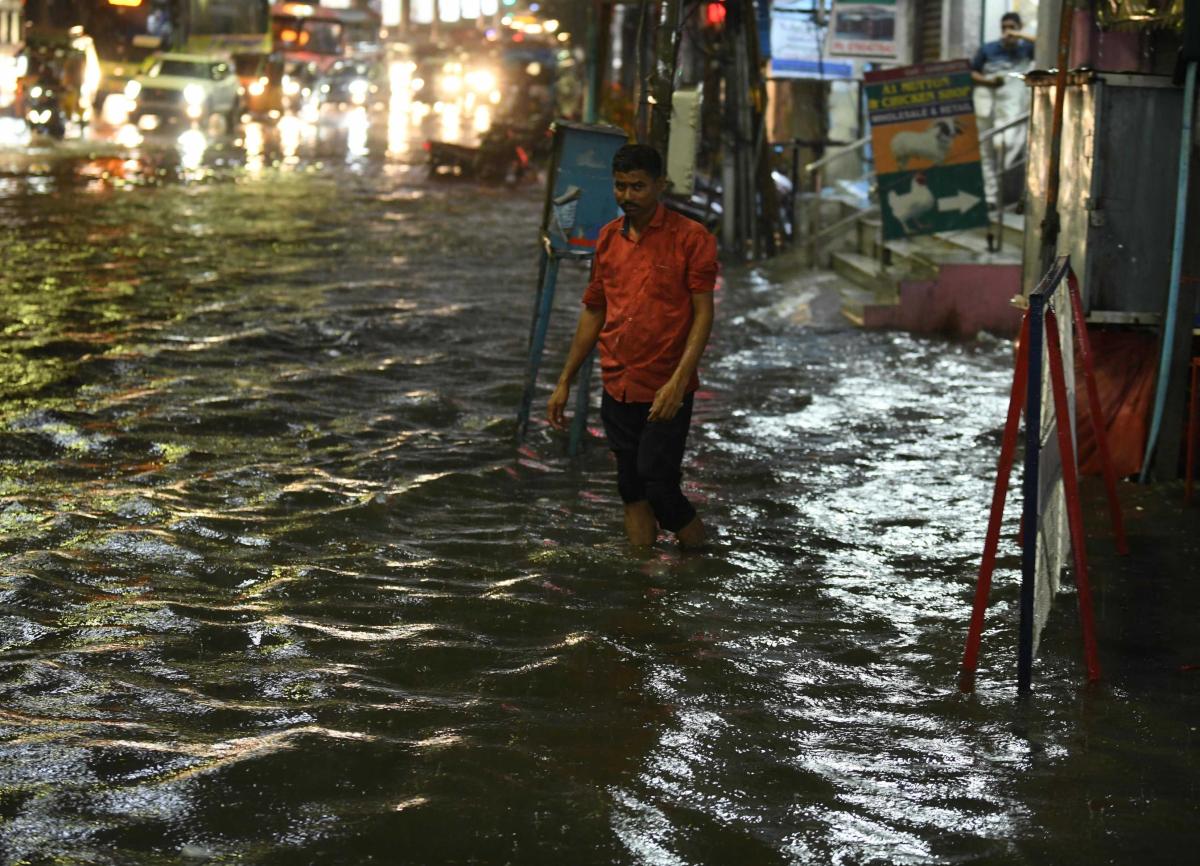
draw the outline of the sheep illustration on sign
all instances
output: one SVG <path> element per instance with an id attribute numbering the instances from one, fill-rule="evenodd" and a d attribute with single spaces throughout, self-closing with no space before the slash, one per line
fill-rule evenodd
<path id="1" fill-rule="evenodd" d="M 910 66 L 868 73 L 865 79 L 885 240 L 983 226 L 987 223 L 977 126 L 972 99 L 972 84 L 967 60 Z"/>
<path id="2" fill-rule="evenodd" d="M 949 154 L 954 137 L 961 134 L 962 128 L 954 119 L 941 119 L 929 122 L 927 127 L 920 131 L 908 129 L 898 133 L 891 138 L 890 145 L 892 156 L 900 167 L 906 169 L 912 159 L 926 160 L 933 164 L 943 164 Z"/>

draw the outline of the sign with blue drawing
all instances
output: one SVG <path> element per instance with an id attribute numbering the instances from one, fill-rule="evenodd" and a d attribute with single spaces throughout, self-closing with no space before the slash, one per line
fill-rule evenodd
<path id="1" fill-rule="evenodd" d="M 595 246 L 601 227 L 621 214 L 614 197 L 611 164 L 616 151 L 627 142 L 627 133 L 618 127 L 558 121 L 554 125 L 554 147 L 542 226 L 544 235 L 555 252 L 576 255 L 589 252 Z"/>
<path id="2" fill-rule="evenodd" d="M 986 226 L 987 218 L 976 116 L 973 107 L 970 69 L 966 59 L 888 69 L 864 75 L 885 240 Z"/>

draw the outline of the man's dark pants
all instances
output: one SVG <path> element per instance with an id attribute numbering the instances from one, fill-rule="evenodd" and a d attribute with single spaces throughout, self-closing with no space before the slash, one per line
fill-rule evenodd
<path id="1" fill-rule="evenodd" d="M 605 390 L 602 397 L 601 416 L 610 446 L 616 457 L 619 493 L 626 504 L 644 501 L 649 502 L 659 526 L 671 532 L 677 532 L 695 519 L 696 511 L 680 490 L 681 466 L 692 414 L 693 395 L 689 394 L 673 418 L 666 421 L 648 421 L 651 403 L 627 403 L 616 400 Z"/>

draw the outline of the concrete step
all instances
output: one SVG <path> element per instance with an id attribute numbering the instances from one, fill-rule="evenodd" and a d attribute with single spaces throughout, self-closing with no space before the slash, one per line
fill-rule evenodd
<path id="1" fill-rule="evenodd" d="M 898 280 L 906 275 L 893 270 L 884 268 L 876 259 L 857 253 L 847 252 L 840 252 L 833 255 L 833 268 L 838 275 L 860 289 L 870 294 L 875 303 L 893 303 L 898 297 Z"/>
<path id="2" fill-rule="evenodd" d="M 962 237 L 977 237 L 983 244 L 970 244 L 972 251 L 986 250 L 986 239 L 990 233 L 1001 245 L 1003 250 L 1021 250 L 1024 242 L 1024 215 L 1006 212 L 999 219 L 995 214 L 991 214 L 989 224 L 986 228 L 969 229 L 958 232 L 943 233 L 935 236 L 952 245 L 964 245 L 959 242 Z"/>
<path id="3" fill-rule="evenodd" d="M 844 317 L 860 328 L 865 325 L 865 311 L 867 307 L 878 306 L 880 302 L 875 293 L 851 284 L 844 282 L 838 286 L 841 299 L 841 312 Z"/>
<path id="4" fill-rule="evenodd" d="M 1006 242 L 998 252 L 989 251 L 987 236 L 983 230 L 968 230 L 951 233 L 942 233 L 931 237 L 932 242 L 942 247 L 941 252 L 931 251 L 931 255 L 937 262 L 953 263 L 1002 264 L 1020 263 L 1022 259 L 1022 244 Z"/>
<path id="5" fill-rule="evenodd" d="M 919 237 L 883 241 L 881 258 L 890 269 L 908 279 L 936 279 L 942 250 L 941 245 Z"/>

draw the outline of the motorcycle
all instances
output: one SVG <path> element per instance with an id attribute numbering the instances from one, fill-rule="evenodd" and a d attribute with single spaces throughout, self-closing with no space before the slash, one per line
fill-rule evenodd
<path id="1" fill-rule="evenodd" d="M 515 124 L 496 122 L 482 135 L 476 159 L 476 176 L 485 181 L 502 181 L 516 184 L 530 169 L 534 170 L 548 158 L 552 139 L 548 123 Z"/>
<path id="2" fill-rule="evenodd" d="M 56 85 L 45 83 L 37 83 L 30 88 L 26 105 L 26 122 L 33 133 L 50 137 L 60 140 L 65 137 L 66 125 L 60 90 Z"/>
<path id="3" fill-rule="evenodd" d="M 690 193 L 668 193 L 665 200 L 668 206 L 702 224 L 714 232 L 719 231 L 723 213 L 723 187 L 719 177 L 697 173 L 694 178 L 693 188 Z M 785 238 L 792 239 L 795 231 L 793 215 L 795 204 L 795 192 L 793 183 L 787 175 L 773 170 L 771 174 L 777 209 L 777 225 Z M 762 197 L 756 194 L 760 207 Z"/>
<path id="4" fill-rule="evenodd" d="M 538 122 L 518 124 L 499 121 L 494 123 L 482 134 L 478 147 L 438 141 L 427 141 L 424 146 L 429 155 L 429 163 L 435 177 L 452 177 L 473 178 L 486 182 L 518 183 L 528 172 L 534 172 L 549 159 L 553 139 L 549 125 Z"/>

